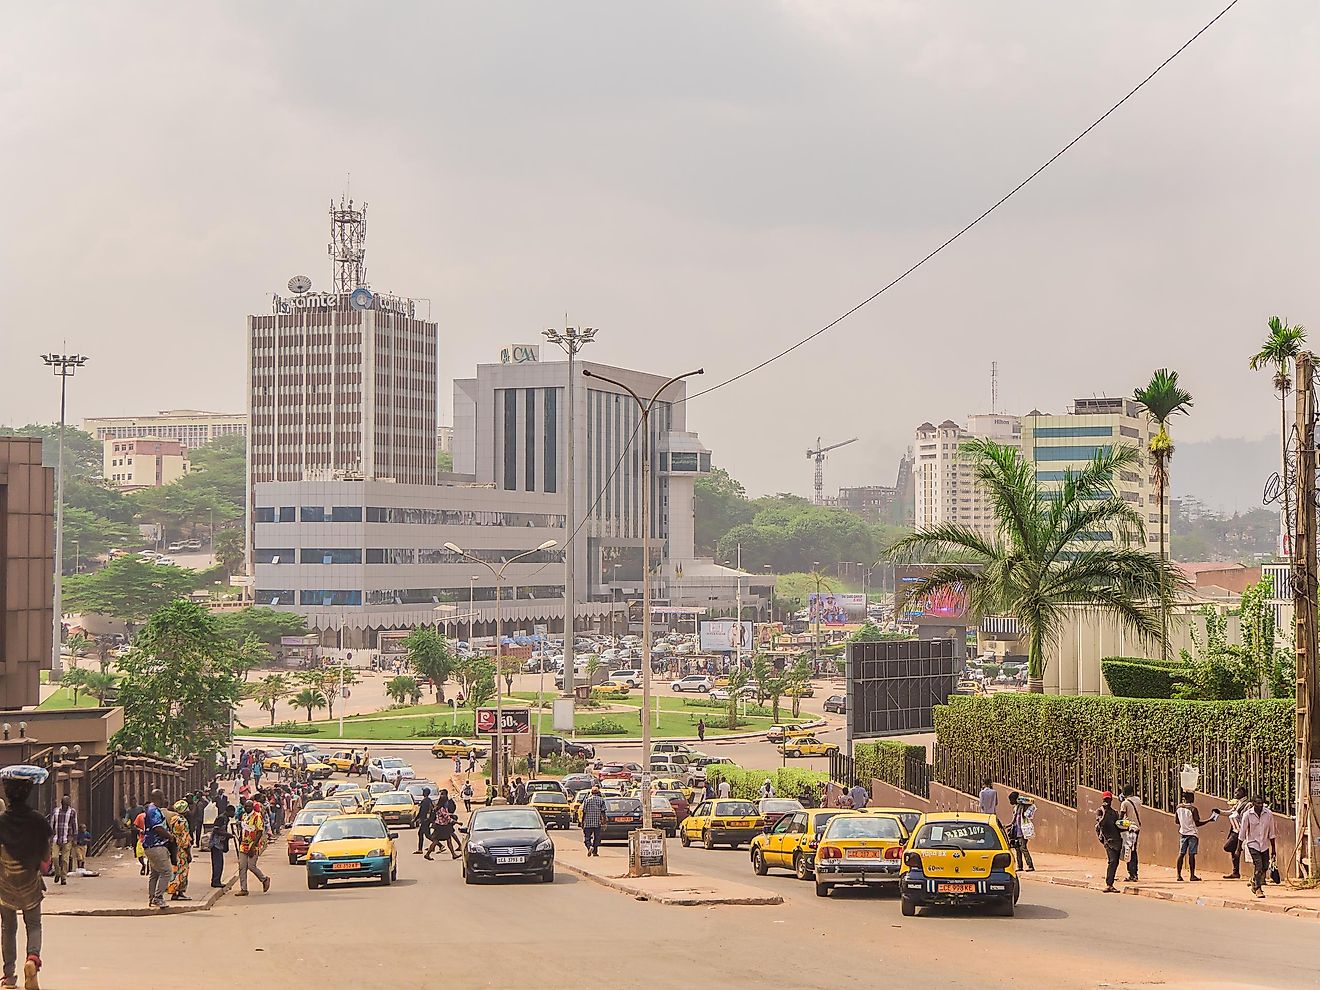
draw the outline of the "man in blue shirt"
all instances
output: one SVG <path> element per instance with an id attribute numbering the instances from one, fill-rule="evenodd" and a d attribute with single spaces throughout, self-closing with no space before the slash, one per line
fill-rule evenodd
<path id="1" fill-rule="evenodd" d="M 169 848 L 171 839 L 162 809 L 166 806 L 166 798 L 161 790 L 155 789 L 150 794 L 150 803 L 146 806 L 142 844 L 149 869 L 149 907 L 160 909 L 165 908 L 165 894 L 173 869 Z"/>

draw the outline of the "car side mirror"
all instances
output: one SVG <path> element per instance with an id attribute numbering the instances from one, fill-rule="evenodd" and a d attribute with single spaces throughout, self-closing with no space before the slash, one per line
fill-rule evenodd
<path id="1" fill-rule="evenodd" d="M 391 840 L 396 840 L 400 837 L 400 833 L 392 831 L 387 833 Z"/>

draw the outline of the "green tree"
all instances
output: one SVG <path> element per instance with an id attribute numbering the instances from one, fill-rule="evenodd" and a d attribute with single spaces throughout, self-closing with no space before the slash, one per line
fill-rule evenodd
<path id="1" fill-rule="evenodd" d="M 73 707 L 77 707 L 79 690 L 86 687 L 88 677 L 95 672 L 75 666 L 65 670 L 60 679 L 60 684 L 71 691 Z"/>
<path id="2" fill-rule="evenodd" d="M 777 674 L 769 679 L 766 685 L 766 691 L 772 703 L 772 721 L 778 722 L 780 715 L 780 706 L 782 697 L 789 687 L 789 680 L 785 675 Z"/>
<path id="3" fill-rule="evenodd" d="M 221 494 L 210 488 L 186 484 L 189 476 L 160 487 L 143 488 L 130 494 L 141 522 L 160 526 L 168 538 L 178 535 L 199 535 L 208 531 L 212 520 L 219 524 L 236 520 L 242 516 L 241 507 L 234 505 Z"/>
<path id="4" fill-rule="evenodd" d="M 77 573 L 80 567 L 87 567 L 95 557 L 105 554 L 111 549 L 131 545 L 137 538 L 137 534 L 129 524 L 108 519 L 82 507 L 66 504 L 64 515 L 64 528 L 63 567 L 66 574 Z"/>
<path id="5" fill-rule="evenodd" d="M 234 643 L 220 632 L 212 616 L 203 608 L 191 602 L 174 601 L 154 613 L 135 639 L 132 649 L 118 662 L 121 675 L 117 700 L 123 708 L 123 726 L 113 739 L 116 746 L 126 749 L 139 749 L 173 759 L 183 759 L 214 752 L 228 742 L 233 708 L 241 694 L 241 683 L 235 669 Z"/>
<path id="6" fill-rule="evenodd" d="M 81 657 L 92 651 L 95 645 L 94 641 L 89 637 L 80 633 L 69 636 L 65 643 L 65 645 L 72 657 Z"/>
<path id="7" fill-rule="evenodd" d="M 464 704 L 473 712 L 474 726 L 476 709 L 488 703 L 495 695 L 495 664 L 489 659 L 481 656 L 471 655 L 457 664 L 455 674 L 462 687 Z"/>
<path id="8" fill-rule="evenodd" d="M 787 672 L 789 690 L 792 701 L 792 714 L 795 719 L 799 716 L 800 709 L 801 693 L 810 683 L 813 672 L 811 660 L 803 654 L 798 656 Z"/>
<path id="9" fill-rule="evenodd" d="M 879 642 L 885 638 L 883 631 L 868 617 L 862 626 L 848 636 L 848 642 Z"/>
<path id="10" fill-rule="evenodd" d="M 736 730 L 739 725 L 737 711 L 742 688 L 746 687 L 749 681 L 749 673 L 746 669 L 738 668 L 730 673 L 728 686 L 729 696 L 727 707 L 728 714 L 727 721 L 727 727 L 731 730 Z"/>
<path id="11" fill-rule="evenodd" d="M 304 636 L 308 634 L 308 628 L 304 616 L 260 606 L 246 608 L 223 612 L 217 615 L 217 622 L 223 634 L 237 642 L 243 642 L 252 636 L 269 645 L 278 644 L 283 636 Z"/>
<path id="12" fill-rule="evenodd" d="M 445 701 L 444 684 L 453 673 L 456 661 L 449 643 L 442 634 L 432 628 L 418 626 L 413 629 L 403 642 L 408 663 L 419 677 L 430 680 L 441 704 Z"/>
<path id="13" fill-rule="evenodd" d="M 723 468 L 714 467 L 710 473 L 698 475 L 694 484 L 695 535 L 698 548 L 710 552 L 715 551 L 721 537 L 735 527 L 751 521 L 755 511 L 747 498 L 744 487 Z"/>
<path id="14" fill-rule="evenodd" d="M 1124 626 L 1141 636 L 1156 637 L 1160 632 L 1160 606 L 1166 595 L 1186 587 L 1186 580 L 1158 555 L 1147 551 L 1141 514 L 1116 494 L 1112 480 L 1117 472 L 1137 466 L 1142 453 L 1130 446 L 1114 446 L 1100 453 L 1081 471 L 1067 469 L 1057 491 L 1042 489 L 1033 466 L 1016 449 L 978 438 L 964 445 L 973 465 L 973 476 L 993 511 L 998 532 L 991 539 L 961 525 L 941 524 L 898 541 L 885 554 L 888 559 L 904 559 L 930 551 L 959 556 L 960 562 L 942 563 L 909 591 L 920 598 L 939 591 L 961 588 L 968 597 L 971 615 L 1009 615 L 1018 618 L 1028 643 L 1030 690 L 1041 692 L 1047 642 L 1059 632 L 1071 605 L 1089 605 L 1114 614 Z M 1101 530 L 1110 534 L 1110 541 L 1096 542 L 1090 535 Z"/>
<path id="15" fill-rule="evenodd" d="M 437 450 L 437 471 L 440 473 L 449 473 L 453 471 L 453 457 L 451 453 Z"/>
<path id="16" fill-rule="evenodd" d="M 411 698 L 420 698 L 421 690 L 415 678 L 405 675 L 397 675 L 385 684 L 385 693 L 398 704 L 402 705 Z"/>
<path id="17" fill-rule="evenodd" d="M 236 518 L 242 515 L 246 491 L 246 439 L 240 434 L 226 434 L 190 452 L 190 474 L 176 482 L 186 491 L 198 492 L 219 500 L 233 508 L 235 514 L 228 518 Z"/>
<path id="18" fill-rule="evenodd" d="M 1287 456 L 1289 441 L 1287 422 L 1287 398 L 1292 386 L 1290 371 L 1306 340 L 1306 330 L 1301 324 L 1291 325 L 1276 315 L 1267 321 L 1268 334 L 1260 350 L 1250 357 L 1249 365 L 1252 370 L 1273 369 L 1273 385 L 1280 398 L 1281 418 L 1281 473 L 1283 496 L 1282 502 L 1284 531 L 1290 541 L 1292 530 L 1292 507 L 1289 503 L 1286 481 L 1288 477 Z M 1292 548 L 1285 546 L 1285 553 L 1290 554 Z"/>
<path id="19" fill-rule="evenodd" d="M 266 667 L 273 662 L 274 656 L 270 649 L 256 636 L 251 634 L 239 645 L 236 655 L 236 669 L 245 683 L 251 671 Z"/>
<path id="20" fill-rule="evenodd" d="M 342 700 L 340 693 L 341 683 L 345 689 L 359 682 L 355 668 L 346 666 L 326 664 L 318 668 L 298 672 L 297 677 L 299 683 L 320 691 L 324 696 L 329 718 L 334 718 L 334 707 L 337 700 Z"/>
<path id="21" fill-rule="evenodd" d="M 1134 400 L 1144 408 L 1149 419 L 1159 426 L 1158 432 L 1149 440 L 1148 449 L 1153 461 L 1158 504 L 1160 557 L 1167 563 L 1168 557 L 1164 517 L 1169 475 L 1169 464 L 1174 452 L 1174 444 L 1168 432 L 1168 421 L 1175 415 L 1188 413 L 1193 404 L 1192 395 L 1178 385 L 1178 371 L 1160 369 L 1153 373 L 1149 384 L 1134 391 Z M 1168 659 L 1168 595 L 1164 594 L 1161 612 L 1161 654 L 1163 659 Z"/>
<path id="22" fill-rule="evenodd" d="M 498 662 L 498 669 L 506 684 L 505 694 L 512 694 L 513 679 L 521 670 L 521 662 L 517 657 L 508 655 L 500 655 Z"/>
<path id="23" fill-rule="evenodd" d="M 237 528 L 230 528 L 217 531 L 213 543 L 213 551 L 216 561 L 223 569 L 227 577 L 231 577 L 242 569 L 244 562 L 244 540 L 242 530 Z"/>
<path id="24" fill-rule="evenodd" d="M 305 686 L 289 699 L 290 706 L 305 710 L 307 714 L 307 721 L 311 722 L 313 718 L 313 710 L 327 707 L 329 697 L 317 687 Z"/>
<path id="25" fill-rule="evenodd" d="M 84 681 L 84 690 L 97 698 L 99 704 L 104 706 L 111 691 L 115 690 L 119 683 L 119 678 L 103 669 L 96 671 L 88 671 Z"/>
<path id="26" fill-rule="evenodd" d="M 291 690 L 287 676 L 283 674 L 276 673 L 267 675 L 247 688 L 248 697 L 256 701 L 261 709 L 270 712 L 271 724 L 275 725 L 275 714 L 278 703 L 288 696 Z"/>
<path id="27" fill-rule="evenodd" d="M 762 705 L 770 692 L 769 687 L 774 674 L 774 670 L 768 658 L 758 653 L 753 657 L 750 674 L 750 680 L 755 685 L 757 704 Z"/>
<path id="28" fill-rule="evenodd" d="M 132 627 L 193 590 L 195 586 L 195 576 L 181 567 L 152 564 L 134 556 L 122 556 L 110 561 L 105 567 L 93 573 L 72 575 L 63 582 L 63 605 L 68 611 L 99 613 L 124 620 Z"/>
<path id="29" fill-rule="evenodd" d="M 599 655 L 595 654 L 590 654 L 584 666 L 584 669 L 587 676 L 587 683 L 590 687 L 595 685 L 595 677 L 602 666 L 602 661 Z"/>

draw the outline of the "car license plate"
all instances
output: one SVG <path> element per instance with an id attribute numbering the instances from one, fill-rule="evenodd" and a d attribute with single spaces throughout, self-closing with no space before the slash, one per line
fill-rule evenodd
<path id="1" fill-rule="evenodd" d="M 355 870 L 359 869 L 361 864 L 356 862 L 341 862 L 332 864 L 332 870 L 337 871 L 341 871 Z"/>
<path id="2" fill-rule="evenodd" d="M 632 820 L 630 816 L 611 816 L 610 821 L 618 823 L 626 823 Z"/>
<path id="3" fill-rule="evenodd" d="M 511 865 L 524 864 L 526 861 L 526 856 L 498 856 L 496 860 L 497 865 Z"/>
<path id="4" fill-rule="evenodd" d="M 874 849 L 849 849 L 845 851 L 845 858 L 852 859 L 876 859 L 881 857 L 881 851 Z"/>
<path id="5" fill-rule="evenodd" d="M 974 893 L 976 890 L 976 884 L 972 883 L 939 883 L 937 886 L 937 893 L 944 893 L 957 894 L 966 893 Z"/>

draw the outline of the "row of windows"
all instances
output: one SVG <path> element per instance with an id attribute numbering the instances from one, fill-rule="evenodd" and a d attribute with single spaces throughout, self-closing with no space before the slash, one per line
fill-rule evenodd
<path id="1" fill-rule="evenodd" d="M 532 528 L 564 528 L 566 519 L 563 514 L 481 510 L 463 510 L 368 506 L 365 519 L 369 523 L 397 523 L 439 525 L 527 527 Z"/>
<path id="2" fill-rule="evenodd" d="M 1033 429 L 1033 438 L 1087 437 L 1109 437 L 1113 435 L 1113 428 L 1109 426 L 1065 426 L 1061 427 L 1037 427 Z"/>
<path id="3" fill-rule="evenodd" d="M 1034 458 L 1037 462 L 1042 461 L 1090 461 L 1098 455 L 1108 455 L 1112 449 L 1112 445 L 1062 445 L 1060 446 L 1042 446 L 1034 448 Z"/>
<path id="4" fill-rule="evenodd" d="M 709 473 L 711 469 L 711 454 L 703 452 L 663 452 L 659 454 L 660 470 L 676 473 Z"/>

